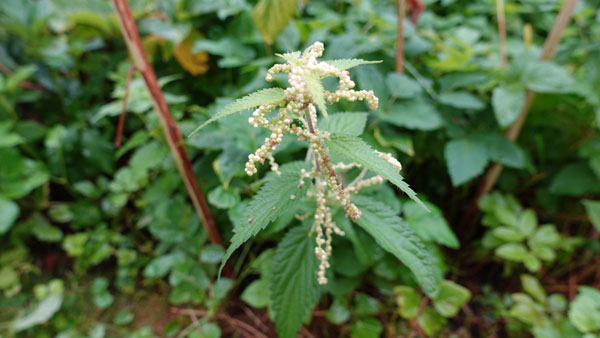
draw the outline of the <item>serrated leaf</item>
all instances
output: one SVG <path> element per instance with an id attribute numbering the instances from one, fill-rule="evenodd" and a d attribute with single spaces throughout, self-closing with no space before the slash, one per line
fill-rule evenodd
<path id="1" fill-rule="evenodd" d="M 488 162 L 488 156 L 486 152 L 486 148 L 481 144 L 471 139 L 465 139 L 454 140 L 446 144 L 445 151 L 445 156 L 447 163 L 448 169 L 452 182 L 453 186 L 458 186 L 468 181 L 482 173 Z"/>
<path id="2" fill-rule="evenodd" d="M 359 164 L 366 168 L 375 172 L 395 185 L 414 201 L 420 204 L 423 208 L 427 209 L 424 203 L 418 198 L 416 194 L 403 179 L 403 178 L 392 165 L 382 158 L 377 155 L 370 146 L 361 139 L 353 136 L 345 135 L 332 134 L 329 139 L 325 140 L 325 144 L 332 152 Z"/>
<path id="3" fill-rule="evenodd" d="M 444 125 L 444 121 L 434 106 L 426 101 L 419 99 L 414 99 L 395 103 L 384 113 L 378 115 L 381 119 L 394 125 L 410 129 L 423 130 L 427 131 L 437 129 Z"/>
<path id="4" fill-rule="evenodd" d="M 293 162 L 280 166 L 281 175 L 272 174 L 268 176 L 264 185 L 250 203 L 244 213 L 242 218 L 235 224 L 234 233 L 231 242 L 222 260 L 220 271 L 235 250 L 245 242 L 267 226 L 271 222 L 277 219 L 281 213 L 287 211 L 296 199 L 292 200 L 290 195 L 300 196 L 304 196 L 308 184 L 298 187 L 301 179 L 300 170 L 307 168 L 307 164 L 303 162 Z"/>
<path id="5" fill-rule="evenodd" d="M 290 52 L 282 54 L 275 53 L 277 54 L 274 55 L 276 55 L 291 63 L 293 63 L 299 60 L 301 56 L 301 53 L 298 51 L 293 51 L 295 52 Z"/>
<path id="6" fill-rule="evenodd" d="M 256 27 L 267 44 L 271 45 L 277 36 L 285 27 L 290 21 L 296 10 L 296 0 L 259 0 L 258 2 L 252 11 L 252 16 Z"/>
<path id="7" fill-rule="evenodd" d="M 304 227 L 296 227 L 288 232 L 277 246 L 274 257 L 273 266 L 273 271 L 277 271 L 272 278 L 272 301 L 275 318 L 276 329 L 281 338 L 295 337 L 303 321 L 310 312 L 319 298 L 321 289 L 317 282 L 315 272 L 318 268 L 318 262 L 314 253 L 314 239 L 308 236 L 308 229 Z"/>
<path id="8" fill-rule="evenodd" d="M 333 115 L 327 120 L 321 119 L 318 124 L 318 129 L 327 131 L 331 133 L 347 135 L 358 136 L 362 134 L 366 124 L 368 113 L 338 113 Z"/>
<path id="9" fill-rule="evenodd" d="M 442 274 L 436 264 L 432 253 L 428 251 L 422 242 L 408 225 L 390 209 L 384 204 L 363 196 L 356 196 L 352 200 L 362 212 L 361 217 L 354 221 L 370 234 L 382 248 L 391 253 L 403 262 L 412 271 L 420 285 L 428 296 L 435 297 L 438 292 Z"/>
<path id="10" fill-rule="evenodd" d="M 324 89 L 318 74 L 308 74 L 304 76 L 304 77 L 308 90 L 314 102 L 317 106 L 325 118 L 328 119 L 327 109 L 325 101 L 324 93 Z"/>
<path id="11" fill-rule="evenodd" d="M 354 59 L 344 59 L 330 60 L 324 61 L 327 63 L 341 70 L 345 70 L 362 65 L 378 63 L 379 63 L 383 62 L 379 60 L 377 61 L 367 61 L 367 60 L 352 58 Z"/>
<path id="12" fill-rule="evenodd" d="M 276 104 L 282 101 L 285 97 L 283 88 L 267 88 L 266 89 L 262 89 L 243 97 L 227 105 L 212 117 L 197 128 L 187 137 L 189 137 L 193 135 L 209 124 L 222 118 L 232 114 L 263 105 L 270 104 Z"/>

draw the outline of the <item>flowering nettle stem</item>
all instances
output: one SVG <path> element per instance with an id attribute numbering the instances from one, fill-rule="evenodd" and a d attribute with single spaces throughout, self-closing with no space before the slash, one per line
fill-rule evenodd
<path id="1" fill-rule="evenodd" d="M 351 79 L 348 71 L 340 69 L 325 62 L 318 62 L 317 58 L 322 55 L 324 48 L 322 43 L 316 42 L 303 53 L 289 53 L 282 56 L 288 63 L 275 65 L 267 72 L 266 81 L 272 81 L 275 73 L 287 73 L 290 87 L 284 90 L 284 99 L 278 104 L 261 105 L 253 113 L 248 122 L 255 127 L 262 127 L 271 130 L 271 135 L 265 139 L 264 144 L 248 157 L 245 170 L 248 175 L 257 174 L 257 162 L 263 164 L 268 159 L 272 170 L 279 175 L 278 166 L 273 157 L 272 153 L 281 143 L 284 134 L 295 134 L 300 141 L 308 141 L 310 150 L 314 156 L 314 165 L 311 171 L 302 170 L 300 186 L 304 185 L 304 178 L 312 178 L 313 185 L 307 194 L 315 198 L 317 205 L 314 215 L 314 223 L 312 231 L 316 233 L 316 244 L 315 253 L 320 262 L 317 281 L 321 284 L 326 284 L 328 280 L 325 276 L 332 250 L 332 234 L 345 235 L 333 220 L 329 203 L 337 204 L 344 208 L 347 217 L 357 219 L 361 217 L 361 211 L 350 201 L 350 194 L 354 194 L 363 188 L 384 182 L 380 175 L 364 179 L 365 170 L 351 183 L 345 188 L 338 171 L 343 172 L 361 165 L 354 163 L 347 164 L 339 163 L 334 165 L 331 161 L 328 150 L 324 144 L 324 140 L 329 138 L 329 132 L 317 129 L 317 106 L 323 115 L 327 116 L 323 110 L 325 102 L 329 104 L 345 99 L 350 101 L 365 100 L 371 109 L 377 109 L 378 99 L 371 90 L 354 90 L 355 84 Z M 332 92 L 323 89 L 320 80 L 329 76 L 335 76 L 340 79 L 336 91 Z M 402 165 L 389 154 L 378 153 L 400 171 Z M 277 108 L 277 116 L 269 119 L 265 115 Z M 290 199 L 296 199 L 293 194 Z"/>

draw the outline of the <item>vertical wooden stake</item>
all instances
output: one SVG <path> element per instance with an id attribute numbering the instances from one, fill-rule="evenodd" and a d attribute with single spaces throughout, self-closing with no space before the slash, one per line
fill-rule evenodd
<path id="1" fill-rule="evenodd" d="M 496 6 L 498 26 L 499 38 L 500 56 L 501 64 L 501 68 L 506 67 L 507 63 L 507 57 L 506 40 L 507 36 L 506 31 L 506 25 L 504 5 L 504 0 L 496 0 Z"/>
<path id="2" fill-rule="evenodd" d="M 154 107 L 158 115 L 160 123 L 171 151 L 196 211 L 206 230 L 212 243 L 221 245 L 222 241 L 214 222 L 210 209 L 204 195 L 197 182 L 189 159 L 181 133 L 170 112 L 158 83 L 153 69 L 149 63 L 141 42 L 137 28 L 130 9 L 126 0 L 113 0 L 113 2 L 123 35 L 135 67 L 141 74 L 152 99 Z"/>
<path id="3" fill-rule="evenodd" d="M 396 73 L 402 74 L 404 71 L 404 25 L 406 9 L 406 0 L 398 0 L 398 9 L 397 15 L 398 19 L 397 28 L 397 46 L 395 58 L 395 69 Z"/>

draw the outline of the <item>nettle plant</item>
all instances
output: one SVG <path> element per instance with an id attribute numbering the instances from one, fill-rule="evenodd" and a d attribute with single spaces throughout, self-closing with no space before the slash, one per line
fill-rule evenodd
<path id="1" fill-rule="evenodd" d="M 272 172 L 267 175 L 263 186 L 250 203 L 234 228 L 234 234 L 223 260 L 223 265 L 236 249 L 272 222 L 281 218 L 291 221 L 288 214 L 295 210 L 295 204 L 316 204 L 315 211 L 303 216 L 303 225 L 289 231 L 277 247 L 273 264 L 272 297 L 276 326 L 282 336 L 293 336 L 319 297 L 322 285 L 328 282 L 333 235 L 345 236 L 334 220 L 334 215 L 341 212 L 373 237 L 380 246 L 400 259 L 414 274 L 418 282 L 428 296 L 435 297 L 438 292 L 442 274 L 434 262 L 433 256 L 413 231 L 389 206 L 362 193 L 367 187 L 389 181 L 426 209 L 399 173 L 402 168 L 400 162 L 390 154 L 378 152 L 358 137 L 363 132 L 367 116 L 363 113 L 338 113 L 328 117 L 327 106 L 341 100 L 366 101 L 371 109 L 377 109 L 378 101 L 372 90 L 354 90 L 355 84 L 350 77 L 348 69 L 373 62 L 356 59 L 346 59 L 327 61 L 318 61 L 324 50 L 323 43 L 316 42 L 302 53 L 295 52 L 278 55 L 288 62 L 274 65 L 267 73 L 266 80 L 272 82 L 276 73 L 287 73 L 290 87 L 262 89 L 229 104 L 198 128 L 195 132 L 212 122 L 231 114 L 256 107 L 248 122 L 256 128 L 268 128 L 271 132 L 262 146 L 249 156 L 244 169 L 248 175 L 257 174 L 257 164 L 269 163 Z M 285 135 L 292 135 L 309 144 L 306 161 L 289 163 L 279 166 L 272 154 L 281 144 Z M 325 90 L 321 80 L 332 75 L 339 79 L 337 89 L 333 92 Z"/>

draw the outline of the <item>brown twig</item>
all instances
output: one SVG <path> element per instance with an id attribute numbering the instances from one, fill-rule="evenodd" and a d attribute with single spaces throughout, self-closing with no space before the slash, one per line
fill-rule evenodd
<path id="1" fill-rule="evenodd" d="M 395 57 L 395 69 L 396 73 L 401 74 L 404 72 L 404 24 L 406 12 L 406 0 L 398 0 L 397 13 L 398 20 L 397 25 L 397 45 Z"/>
<path id="2" fill-rule="evenodd" d="M 159 86 L 153 69 L 150 64 L 143 48 L 136 24 L 126 0 L 112 0 L 123 35 L 135 67 L 141 74 L 152 99 L 154 107 L 158 114 L 159 120 L 167 141 L 193 204 L 198 215 L 209 235 L 211 242 L 217 244 L 223 244 L 205 197 L 196 180 L 185 146 L 181 133 L 177 124 L 170 113 L 162 92 Z M 228 268 L 224 273 L 228 275 Z"/>
<path id="3" fill-rule="evenodd" d="M 131 64 L 128 74 L 125 85 L 124 94 L 122 100 L 122 110 L 119 118 L 116 135 L 115 142 L 115 146 L 116 148 L 120 147 L 125 117 L 130 84 L 135 70 L 135 66 Z"/>
<path id="4" fill-rule="evenodd" d="M 243 336 L 247 337 L 260 338 L 268 338 L 267 336 L 250 325 L 245 322 L 222 313 L 218 313 L 214 315 L 218 319 L 223 320 L 227 322 L 235 328 L 242 329 L 246 332 L 240 332 Z M 172 312 L 179 315 L 184 315 L 188 316 L 191 314 L 202 317 L 207 316 L 209 313 L 205 310 L 193 309 L 189 309 L 173 307 L 172 306 L 171 311 Z"/>
<path id="5" fill-rule="evenodd" d="M 547 61 L 552 58 L 560 41 L 563 32 L 571 19 L 578 0 L 566 0 L 563 5 L 548 36 L 538 59 L 540 61 Z M 468 226 L 474 216 L 477 212 L 477 200 L 482 196 L 490 192 L 497 181 L 503 169 L 502 164 L 494 163 L 488 169 L 474 199 L 461 222 L 461 227 Z M 509 127 L 505 134 L 506 138 L 511 141 L 516 141 L 520 133 L 536 94 L 530 90 L 526 90 L 525 99 L 516 121 Z"/>
<path id="6" fill-rule="evenodd" d="M 500 55 L 501 63 L 501 68 L 506 67 L 507 63 L 507 57 L 506 40 L 507 36 L 506 31 L 506 25 L 504 5 L 504 0 L 496 0 L 496 6 L 498 26 L 499 38 Z"/>

